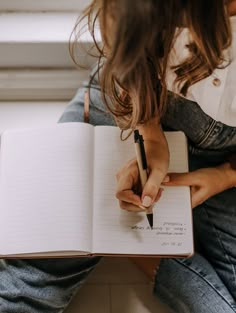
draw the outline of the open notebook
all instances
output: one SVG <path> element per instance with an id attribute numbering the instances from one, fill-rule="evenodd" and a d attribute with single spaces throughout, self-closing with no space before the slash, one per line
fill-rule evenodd
<path id="1" fill-rule="evenodd" d="M 30 257 L 71 256 L 91 254 L 147 255 L 188 256 L 193 253 L 192 220 L 189 187 L 166 187 L 160 200 L 154 208 L 154 228 L 150 229 L 144 213 L 131 213 L 120 209 L 115 194 L 116 181 L 115 176 L 117 169 L 127 161 L 135 156 L 133 140 L 132 136 L 125 142 L 120 141 L 120 129 L 110 126 L 93 126 L 82 123 L 65 123 L 41 128 L 13 130 L 7 130 L 1 136 L 0 169 L 0 257 Z M 166 134 L 170 150 L 170 171 L 181 172 L 188 171 L 186 137 L 180 132 L 170 132 Z"/>

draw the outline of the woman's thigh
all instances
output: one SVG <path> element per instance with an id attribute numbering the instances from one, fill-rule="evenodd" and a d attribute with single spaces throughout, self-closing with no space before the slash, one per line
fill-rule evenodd
<path id="1" fill-rule="evenodd" d="M 15 260 L 0 260 L 0 312 L 7 313 L 61 313 L 70 301 L 72 297 L 98 262 L 100 258 L 90 257 L 91 258 L 65 259 Z"/>
<path id="2" fill-rule="evenodd" d="M 235 300 L 236 302 L 236 203 L 236 189 L 234 188 L 228 190 L 209 199 L 203 204 L 194 210 L 194 223 L 196 248 L 211 264 Z"/>
<path id="3" fill-rule="evenodd" d="M 211 198 L 204 203 L 193 210 L 194 237 L 196 254 L 192 257 L 188 259 L 171 260 L 163 260 L 157 273 L 155 291 L 158 296 L 178 313 L 183 313 L 188 312 L 195 313 L 205 313 L 212 312 L 216 313 L 231 312 L 236 312 L 236 278 L 235 274 L 236 264 L 236 210 L 235 206 L 236 192 L 236 187 Z"/>
<path id="4" fill-rule="evenodd" d="M 203 257 L 197 253 L 194 256 L 188 259 L 166 259 L 162 261 L 156 276 L 154 292 L 160 300 L 167 304 L 176 313 L 236 313 L 236 306 L 235 301 L 210 263 Z"/>
<path id="5" fill-rule="evenodd" d="M 208 260 L 215 270 L 236 301 L 236 188 L 232 188 L 210 198 L 202 204 L 197 207 L 193 210 L 194 235 L 195 245 L 195 249 Z M 203 167 L 211 166 L 212 160 L 208 157 L 201 157 L 193 155 L 194 156 L 190 156 L 190 164 L 191 170 Z"/>

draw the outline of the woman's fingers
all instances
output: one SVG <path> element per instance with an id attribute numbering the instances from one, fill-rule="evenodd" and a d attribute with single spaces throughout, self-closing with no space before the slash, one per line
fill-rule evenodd
<path id="1" fill-rule="evenodd" d="M 134 192 L 134 188 L 138 189 L 138 173 L 136 160 L 128 163 L 128 168 L 122 168 L 117 174 L 116 198 L 119 200 L 120 209 L 121 208 L 128 211 L 135 212 L 143 211 L 146 209 L 142 207 L 141 200 L 140 196 Z"/>
<path id="2" fill-rule="evenodd" d="M 163 190 L 164 189 L 160 189 L 160 186 L 162 182 L 165 175 L 161 172 L 158 170 L 152 170 L 150 174 L 142 192 L 142 198 L 141 196 L 142 201 L 142 205 L 145 207 L 149 207 L 150 206 L 159 199 Z"/>
<path id="3" fill-rule="evenodd" d="M 197 171 L 193 171 L 195 172 L 183 173 L 172 173 L 168 174 L 169 178 L 169 182 L 163 182 L 163 185 L 170 186 L 187 186 L 191 187 L 191 204 L 192 208 L 193 208 L 199 205 L 206 200 L 206 192 L 205 188 L 201 185 L 201 183 L 199 175 Z"/>
<path id="4" fill-rule="evenodd" d="M 119 201 L 128 203 L 132 203 L 133 205 L 140 206 L 141 204 L 141 202 L 140 197 L 131 190 L 123 190 L 121 191 L 117 191 L 116 196 Z"/>
<path id="5" fill-rule="evenodd" d="M 194 172 L 191 172 L 187 173 L 169 173 L 167 176 L 170 178 L 168 179 L 165 177 L 162 183 L 164 185 L 169 186 L 173 185 L 178 186 L 191 186 L 196 184 L 196 173 Z M 169 180 L 170 181 L 165 181 L 165 180 Z"/>
<path id="6" fill-rule="evenodd" d="M 140 183 L 139 173 L 136 159 L 131 160 L 124 166 L 119 170 L 116 176 L 117 180 L 116 192 L 116 196 L 119 201 L 121 208 L 130 211 L 142 211 L 151 206 L 160 199 L 163 188 L 159 188 L 164 178 L 166 173 L 158 168 L 155 168 L 150 171 L 148 178 L 143 190 Z"/>
<path id="7" fill-rule="evenodd" d="M 127 211 L 134 212 L 145 212 L 146 208 L 141 206 L 134 205 L 133 203 L 129 203 L 124 201 L 119 201 L 120 208 L 121 208 Z"/>
<path id="8" fill-rule="evenodd" d="M 164 190 L 163 188 L 159 188 L 158 192 L 154 201 L 154 202 L 158 202 L 158 201 L 161 197 Z"/>

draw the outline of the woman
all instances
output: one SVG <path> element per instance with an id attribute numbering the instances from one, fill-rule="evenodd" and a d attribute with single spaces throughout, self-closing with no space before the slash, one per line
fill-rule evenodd
<path id="1" fill-rule="evenodd" d="M 194 233 L 197 253 L 192 258 L 185 260 L 162 260 L 155 279 L 155 293 L 177 312 L 215 312 L 236 312 L 235 244 L 236 236 L 236 189 L 232 188 L 236 183 L 236 172 L 232 158 L 236 150 L 236 117 L 234 109 L 235 94 L 233 76 L 235 65 L 234 55 L 236 50 L 230 24 L 229 15 L 234 13 L 235 1 L 228 3 L 222 0 L 139 0 L 119 0 L 115 1 L 95 0 L 85 14 L 93 19 L 93 13 L 98 16 L 101 27 L 104 47 L 100 52 L 104 60 L 99 81 L 103 94 L 109 95 L 109 100 L 103 97 L 112 114 L 107 114 L 96 79 L 92 79 L 90 86 L 91 107 L 90 112 L 90 123 L 95 124 L 118 124 L 122 129 L 139 128 L 144 138 L 150 174 L 141 197 L 132 192 L 138 180 L 138 171 L 136 161 L 131 161 L 118 171 L 116 195 L 123 209 L 135 211 L 140 210 L 140 205 L 148 207 L 161 196 L 159 188 L 163 180 L 170 185 L 187 185 L 191 187 L 192 205 L 194 209 Z M 70 260 L 2 260 L 1 265 L 0 296 L 0 307 L 2 312 L 61 312 L 90 271 L 100 258 L 83 258 Z M 168 149 L 160 124 L 164 127 L 183 130 L 189 139 L 191 174 L 167 174 L 169 158 Z M 85 88 L 81 88 L 62 116 L 59 122 L 83 121 L 83 105 Z"/>

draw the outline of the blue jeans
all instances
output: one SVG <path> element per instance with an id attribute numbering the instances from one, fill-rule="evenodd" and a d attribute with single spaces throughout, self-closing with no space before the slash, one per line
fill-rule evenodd
<path id="1" fill-rule="evenodd" d="M 235 189 L 231 189 L 210 199 L 194 210 L 194 220 L 195 242 L 197 253 L 190 259 L 163 260 L 157 273 L 155 281 L 154 293 L 163 301 L 167 303 L 175 312 L 204 313 L 226 313 L 236 312 L 235 264 L 236 256 L 235 234 L 236 216 L 236 194 Z M 35 260 L 0 260 L 0 312 L 7 313 L 57 313 L 62 312 L 87 276 L 99 261 L 99 257 L 89 258 Z M 174 100 L 170 96 L 168 109 L 163 122 L 167 128 L 176 129 L 182 129 L 190 139 L 190 161 L 191 169 L 212 165 L 222 162 L 229 151 L 235 151 L 236 136 L 229 135 L 230 128 L 223 128 L 225 138 L 221 141 L 227 147 L 218 147 L 221 136 L 218 141 L 213 138 L 218 128 L 222 131 L 221 125 L 215 123 L 203 113 L 196 103 L 191 103 L 185 100 Z M 95 80 L 91 90 L 90 117 L 90 123 L 97 125 L 115 125 L 114 121 L 104 106 Z M 83 121 L 83 105 L 85 88 L 81 88 L 66 109 L 58 122 L 78 122 Z M 185 114 L 188 120 L 185 124 L 184 112 L 180 107 L 191 108 L 191 112 L 198 111 L 196 115 Z M 189 122 L 189 118 L 194 118 L 195 123 Z M 211 141 L 211 147 L 205 145 Z"/>
<path id="2" fill-rule="evenodd" d="M 236 188 L 232 188 L 210 198 L 193 210 L 194 234 L 195 247 L 196 253 L 191 259 L 170 259 L 162 260 L 155 281 L 154 293 L 176 312 L 183 313 L 210 313 L 236 312 Z M 169 95 L 167 111 L 162 121 L 164 128 L 184 131 L 189 139 L 189 158 L 190 170 L 217 165 L 225 161 L 228 155 L 236 152 L 236 128 L 230 127 L 214 120 L 205 114 L 196 103 L 180 98 L 175 98 Z"/>

